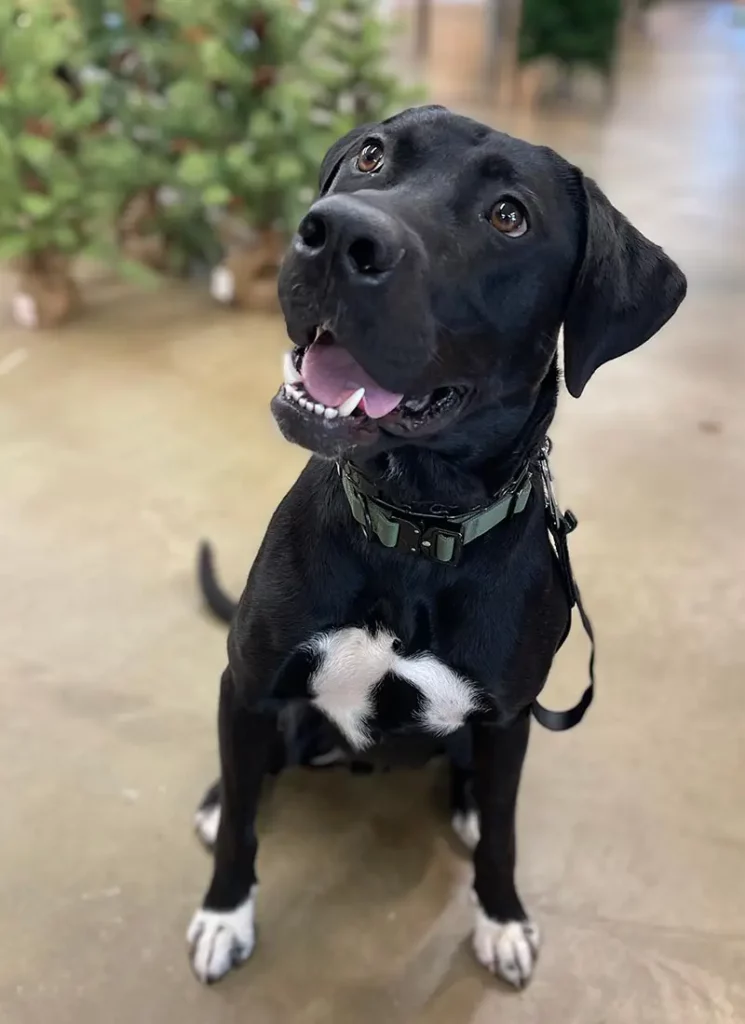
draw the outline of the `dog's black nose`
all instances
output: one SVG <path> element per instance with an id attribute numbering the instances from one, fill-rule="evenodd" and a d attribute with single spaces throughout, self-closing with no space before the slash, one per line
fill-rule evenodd
<path id="1" fill-rule="evenodd" d="M 295 248 L 301 256 L 320 262 L 337 262 L 344 273 L 351 279 L 382 280 L 396 267 L 404 253 L 401 230 L 396 220 L 385 212 L 352 195 L 337 195 L 322 199 L 314 205 L 299 225 Z"/>

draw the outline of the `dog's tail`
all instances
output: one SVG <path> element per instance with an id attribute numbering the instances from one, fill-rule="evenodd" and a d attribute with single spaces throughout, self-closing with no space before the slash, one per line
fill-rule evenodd
<path id="1" fill-rule="evenodd" d="M 212 546 L 206 541 L 202 541 L 199 546 L 197 567 L 199 587 L 206 606 L 214 616 L 221 621 L 230 624 L 237 610 L 238 603 L 222 590 L 215 573 Z"/>

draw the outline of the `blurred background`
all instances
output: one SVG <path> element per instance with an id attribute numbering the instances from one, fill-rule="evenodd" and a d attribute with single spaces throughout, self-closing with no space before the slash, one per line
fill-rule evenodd
<path id="1" fill-rule="evenodd" d="M 745 441 L 745 4 L 729 0 L 386 0 L 0 0 L 0 781 L 0 1022 L 13 1024 L 254 1022 L 260 1024 L 559 1021 L 575 1024 L 731 1024 L 745 1020 L 745 854 L 743 445 Z M 613 202 L 678 261 L 689 276 L 689 297 L 671 324 L 642 350 L 600 370 L 579 402 L 563 397 L 553 435 L 560 496 L 581 519 L 572 541 L 576 570 L 599 637 L 599 698 L 581 730 L 557 737 L 535 730 L 521 797 L 519 879 L 525 900 L 546 933 L 545 949 L 532 988 L 516 997 L 485 976 L 469 954 L 469 863 L 448 833 L 441 770 L 370 777 L 287 773 L 267 795 L 261 823 L 259 945 L 251 963 L 215 990 L 202 990 L 190 976 L 182 935 L 208 879 L 209 863 L 189 834 L 193 806 L 216 772 L 215 708 L 226 636 L 200 609 L 193 569 L 198 539 L 214 539 L 225 584 L 238 594 L 271 513 L 307 458 L 281 441 L 268 411 L 286 342 L 274 299 L 274 277 L 285 239 L 313 193 L 318 162 L 330 141 L 353 124 L 427 98 L 550 146 L 596 177 Z M 545 696 L 556 707 L 574 699 L 585 685 L 586 650 L 579 634 L 562 651 Z"/>

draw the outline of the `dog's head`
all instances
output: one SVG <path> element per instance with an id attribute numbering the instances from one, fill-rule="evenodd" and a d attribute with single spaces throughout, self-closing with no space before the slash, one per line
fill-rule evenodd
<path id="1" fill-rule="evenodd" d="M 322 164 L 319 197 L 299 226 L 280 273 L 280 299 L 294 349 L 285 359 L 285 382 L 272 406 L 285 437 L 320 454 L 337 457 L 364 447 L 369 454 L 407 444 L 432 444 L 473 418 L 543 380 L 555 356 L 559 327 L 564 326 L 565 378 L 569 392 L 577 398 L 598 366 L 645 343 L 670 318 L 685 294 L 685 278 L 675 264 L 613 208 L 596 184 L 553 152 L 510 137 L 436 106 L 406 111 L 382 123 L 358 128 L 334 144 Z"/>

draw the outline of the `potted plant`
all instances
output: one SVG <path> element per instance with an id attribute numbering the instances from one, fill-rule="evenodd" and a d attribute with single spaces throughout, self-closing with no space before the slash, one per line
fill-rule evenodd
<path id="1" fill-rule="evenodd" d="M 101 92 L 102 114 L 109 133 L 127 141 L 137 152 L 137 175 L 115 214 L 115 236 L 123 256 L 158 271 L 180 274 L 188 271 L 195 262 L 215 256 L 217 251 L 215 237 L 198 197 L 179 188 L 176 170 L 181 153 L 200 146 L 205 96 L 190 94 L 191 109 L 180 132 L 166 108 L 169 88 L 189 74 L 189 54 L 193 42 L 184 34 L 163 0 L 75 0 L 85 26 L 91 63 L 86 73 L 98 83 Z"/>
<path id="2" fill-rule="evenodd" d="M 523 0 L 519 44 L 519 58 L 523 65 L 545 59 L 554 60 L 560 72 L 561 87 L 567 89 L 575 69 L 590 68 L 602 74 L 610 83 L 623 10 L 622 0 Z"/>
<path id="3" fill-rule="evenodd" d="M 395 80 L 385 70 L 387 33 L 374 10 L 373 0 L 319 0 L 311 9 L 283 0 L 159 0 L 153 15 L 162 22 L 161 37 L 170 41 L 166 49 L 153 42 L 148 50 L 151 60 L 169 60 L 168 70 L 160 69 L 162 103 L 154 105 L 160 140 L 176 154 L 167 212 L 175 232 L 196 218 L 183 216 L 183 208 L 200 206 L 223 253 L 211 275 L 211 294 L 221 302 L 265 308 L 276 303 L 275 277 L 286 241 L 313 196 L 319 163 L 331 142 L 359 120 L 381 118 L 395 104 Z"/>
<path id="4" fill-rule="evenodd" d="M 221 250 L 211 275 L 211 294 L 221 302 L 266 309 L 276 303 L 275 277 L 288 234 L 312 194 L 316 171 L 326 140 L 313 137 L 309 83 L 313 72 L 298 60 L 308 31 L 309 16 L 289 0 L 270 4 L 232 0 L 162 2 L 162 14 L 171 18 L 182 45 L 172 53 L 180 68 L 165 91 L 161 114 L 165 135 L 180 142 L 176 166 L 176 193 L 199 198 Z"/>
<path id="5" fill-rule="evenodd" d="M 99 86 L 85 77 L 86 40 L 76 13 L 58 0 L 31 0 L 3 6 L 0 20 L 0 259 L 8 261 L 17 273 L 17 286 L 11 301 L 12 316 L 21 325 L 32 328 L 57 325 L 74 315 L 80 304 L 80 292 L 72 271 L 80 256 L 109 259 L 114 255 L 109 233 L 112 214 L 136 166 L 136 154 L 128 144 L 102 130 Z"/>

